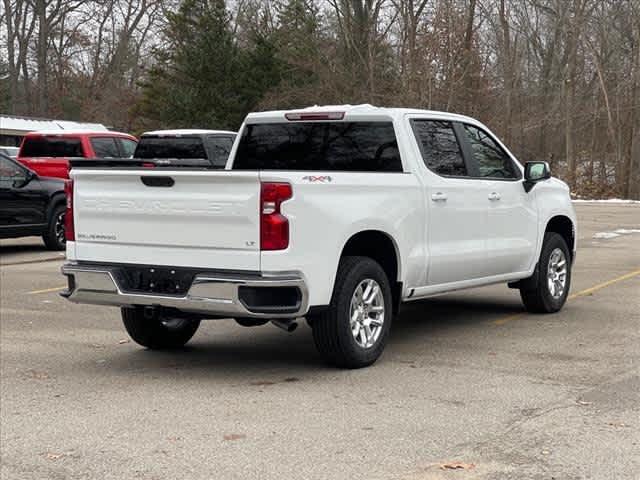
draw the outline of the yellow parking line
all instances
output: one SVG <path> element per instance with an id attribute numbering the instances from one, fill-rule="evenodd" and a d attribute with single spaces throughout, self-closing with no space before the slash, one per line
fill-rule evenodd
<path id="1" fill-rule="evenodd" d="M 511 321 L 514 320 L 518 319 L 526 315 L 526 313 L 519 313 L 517 314 L 516 314 L 501 318 L 497 320 L 491 322 L 492 324 L 497 325 L 499 326 Z"/>
<path id="2" fill-rule="evenodd" d="M 639 269 L 608 281 L 602 283 L 590 288 L 581 291 L 576 293 L 569 296 L 569 299 L 573 299 L 577 297 L 587 295 L 608 286 L 634 277 L 640 275 L 640 269 Z"/>
<path id="3" fill-rule="evenodd" d="M 607 281 L 573 294 L 568 297 L 569 300 L 582 296 L 588 295 L 616 283 L 635 277 L 640 275 L 640 269 L 639 269 Z M 505 324 L 513 320 L 519 319 L 527 315 L 527 313 L 523 312 L 498 319 L 491 322 L 492 324 L 500 326 Z"/>
<path id="4" fill-rule="evenodd" d="M 32 291 L 28 292 L 28 294 L 37 294 L 53 292 L 65 289 L 68 286 L 64 285 L 66 286 L 62 286 L 45 289 Z"/>

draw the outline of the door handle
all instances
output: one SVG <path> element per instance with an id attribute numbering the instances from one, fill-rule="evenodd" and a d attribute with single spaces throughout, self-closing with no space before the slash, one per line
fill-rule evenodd
<path id="1" fill-rule="evenodd" d="M 437 193 L 433 193 L 431 196 L 432 201 L 437 202 L 443 202 L 447 200 L 447 196 L 445 193 L 439 192 L 435 192 Z"/>
<path id="2" fill-rule="evenodd" d="M 500 194 L 496 192 L 493 192 L 488 195 L 488 199 L 491 201 L 497 201 L 501 199 L 501 198 Z"/>

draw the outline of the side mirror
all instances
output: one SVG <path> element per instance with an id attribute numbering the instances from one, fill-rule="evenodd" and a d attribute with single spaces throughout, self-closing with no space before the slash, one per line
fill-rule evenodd
<path id="1" fill-rule="evenodd" d="M 534 187 L 537 182 L 545 180 L 551 178 L 551 174 L 549 164 L 546 162 L 539 162 L 528 162 L 525 164 L 524 181 L 523 183 L 525 191 L 528 193 Z"/>

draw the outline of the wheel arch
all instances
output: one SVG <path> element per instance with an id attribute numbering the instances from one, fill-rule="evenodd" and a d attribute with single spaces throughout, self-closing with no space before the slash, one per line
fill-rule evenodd
<path id="1" fill-rule="evenodd" d="M 64 192 L 56 192 L 51 196 L 46 212 L 46 220 L 48 225 L 54 210 L 57 206 L 61 205 L 65 205 L 66 201 L 66 197 Z"/>
<path id="2" fill-rule="evenodd" d="M 370 229 L 357 232 L 351 235 L 344 244 L 340 255 L 340 259 L 346 256 L 365 256 L 371 258 L 381 265 L 386 274 L 391 286 L 394 308 L 394 312 L 397 312 L 401 299 L 402 292 L 401 271 L 401 258 L 398 246 L 394 238 L 386 232 L 376 229 Z"/>
<path id="3" fill-rule="evenodd" d="M 576 244 L 575 226 L 571 218 L 565 215 L 555 215 L 548 220 L 545 227 L 544 233 L 553 232 L 562 236 L 566 243 L 573 261 Z"/>

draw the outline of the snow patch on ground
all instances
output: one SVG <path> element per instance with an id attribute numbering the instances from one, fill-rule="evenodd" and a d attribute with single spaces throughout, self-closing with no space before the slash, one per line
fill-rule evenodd
<path id="1" fill-rule="evenodd" d="M 575 203 L 602 203 L 623 204 L 640 204 L 640 200 L 636 200 L 622 199 L 615 198 L 611 199 L 573 199 L 572 201 Z"/>
<path id="2" fill-rule="evenodd" d="M 640 229 L 615 229 L 617 230 L 606 232 L 598 232 L 593 235 L 593 239 L 609 239 L 618 237 L 622 235 L 627 235 L 631 234 L 640 233 Z"/>
<path id="3" fill-rule="evenodd" d="M 609 239 L 613 238 L 621 236 L 620 235 L 620 234 L 613 232 L 598 232 L 593 235 L 594 240 L 595 239 Z"/>

